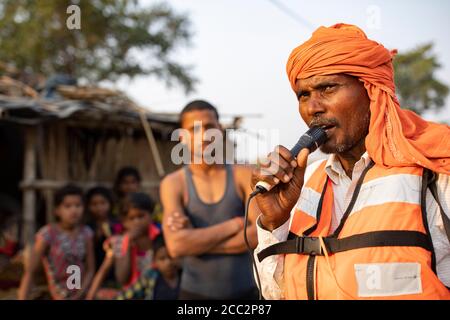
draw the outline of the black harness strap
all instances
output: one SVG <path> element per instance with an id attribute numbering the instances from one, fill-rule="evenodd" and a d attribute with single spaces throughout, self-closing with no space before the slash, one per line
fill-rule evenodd
<path id="1" fill-rule="evenodd" d="M 332 235 L 332 236 L 337 238 L 339 234 L 343 228 L 345 223 L 350 215 L 351 212 L 355 204 L 357 199 L 365 177 L 368 172 L 375 164 L 373 160 L 371 160 L 368 166 L 364 169 L 359 178 L 356 185 L 350 202 L 345 212 L 344 213 L 338 226 Z"/>
<path id="2" fill-rule="evenodd" d="M 428 223 L 427 208 L 426 204 L 427 192 L 431 185 L 434 184 L 434 174 L 431 170 L 424 168 L 423 170 L 420 197 L 420 201 L 422 217 L 423 225 L 426 231 L 427 236 L 429 242 L 432 247 L 431 256 L 431 268 L 433 272 L 437 275 L 436 262 L 436 255 L 434 249 L 433 240 L 431 236 L 430 228 Z"/>
<path id="3" fill-rule="evenodd" d="M 318 225 L 318 223 L 320 220 L 322 209 L 324 197 L 327 190 L 328 182 L 329 177 L 327 176 L 325 180 L 325 183 L 323 187 L 320 199 L 318 205 L 316 213 L 316 223 L 311 227 L 303 232 L 304 235 L 308 235 L 315 231 L 317 229 Z"/>
<path id="4" fill-rule="evenodd" d="M 345 251 L 371 247 L 398 247 L 403 246 L 420 247 L 426 250 L 431 251 L 429 240 L 426 234 L 415 231 L 375 231 L 351 236 L 340 239 L 333 237 L 323 237 L 324 243 L 329 255 Z M 324 255 L 320 242 L 318 237 L 296 237 L 298 238 L 275 244 L 263 250 L 257 255 L 260 262 L 270 255 L 287 254 Z"/>

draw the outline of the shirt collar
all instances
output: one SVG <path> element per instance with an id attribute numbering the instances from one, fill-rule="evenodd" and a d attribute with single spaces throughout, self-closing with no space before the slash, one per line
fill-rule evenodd
<path id="1" fill-rule="evenodd" d="M 338 184 L 339 183 L 339 179 L 345 176 L 346 176 L 345 170 L 343 168 L 336 154 L 331 154 L 328 158 L 325 166 L 325 170 L 327 174 L 334 184 Z M 364 169 L 369 164 L 371 160 L 369 156 L 367 150 L 355 164 L 355 167 L 359 165 L 364 164 Z"/>

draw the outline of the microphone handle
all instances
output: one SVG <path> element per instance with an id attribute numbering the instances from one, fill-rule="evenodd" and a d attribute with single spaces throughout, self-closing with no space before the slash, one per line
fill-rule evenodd
<path id="1" fill-rule="evenodd" d="M 309 131 L 302 136 L 300 138 L 294 146 L 290 151 L 293 156 L 296 157 L 301 150 L 305 148 L 307 148 L 312 152 L 316 150 L 319 146 L 317 141 L 315 141 L 314 137 L 309 134 Z"/>
<path id="2" fill-rule="evenodd" d="M 292 149 L 290 151 L 295 158 L 301 150 L 307 148 L 312 152 L 316 150 L 319 146 L 325 142 L 327 138 L 326 132 L 322 129 L 318 127 L 312 127 L 303 135 L 299 139 Z M 269 191 L 274 187 L 268 183 L 264 181 L 259 181 L 255 187 L 261 193 Z"/>

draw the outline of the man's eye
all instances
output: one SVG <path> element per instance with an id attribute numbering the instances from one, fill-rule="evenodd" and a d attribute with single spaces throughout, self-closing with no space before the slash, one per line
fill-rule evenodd
<path id="1" fill-rule="evenodd" d="M 327 92 L 329 92 L 333 90 L 336 86 L 337 85 L 328 85 L 324 87 L 324 91 Z"/>
<path id="2" fill-rule="evenodd" d="M 308 92 L 300 92 L 298 96 L 299 100 L 300 99 L 304 98 L 310 95 L 309 94 Z"/>

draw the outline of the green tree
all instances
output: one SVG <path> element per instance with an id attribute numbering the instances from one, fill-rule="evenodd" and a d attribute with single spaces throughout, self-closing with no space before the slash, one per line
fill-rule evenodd
<path id="1" fill-rule="evenodd" d="M 449 92 L 449 87 L 445 84 L 439 81 L 435 76 L 435 72 L 441 67 L 437 60 L 437 58 L 432 52 L 433 44 L 429 43 L 418 47 L 402 54 L 398 54 L 394 59 L 395 80 L 397 95 L 403 108 L 412 110 L 419 114 L 427 110 L 437 110 L 444 106 L 446 98 Z"/>
<path id="2" fill-rule="evenodd" d="M 152 75 L 164 80 L 169 87 L 175 84 L 181 85 L 187 93 L 193 90 L 195 81 L 191 74 L 191 67 L 180 64 L 175 54 L 179 47 L 189 45 L 191 36 L 189 20 L 186 15 L 175 13 L 168 5 L 161 3 L 148 7 L 141 7 L 137 0 L 86 0 L 70 1 L 66 0 L 48 1 L 24 0 L 0 0 L 0 61 L 10 63 L 18 69 L 47 76 L 56 73 L 65 73 L 90 82 L 95 82 L 107 79 L 113 81 L 122 76 Z M 81 29 L 69 30 L 66 23 L 71 14 L 66 11 L 72 3 L 79 6 L 81 14 Z"/>

